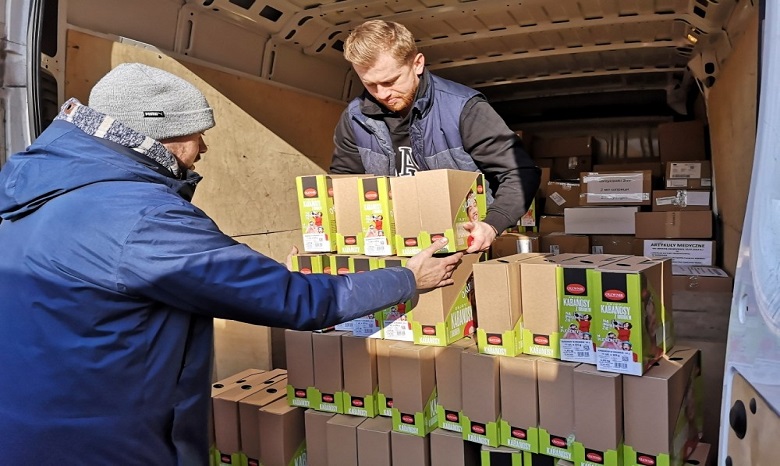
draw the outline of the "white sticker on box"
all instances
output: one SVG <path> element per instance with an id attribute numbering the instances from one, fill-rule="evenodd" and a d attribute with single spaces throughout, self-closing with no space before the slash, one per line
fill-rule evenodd
<path id="1" fill-rule="evenodd" d="M 558 193 L 554 192 L 548 197 L 559 206 L 561 206 L 566 203 L 566 199 Z"/>
<path id="2" fill-rule="evenodd" d="M 591 247 L 592 251 L 592 254 L 604 254 L 604 250 L 603 246 L 599 245 L 595 245 Z"/>
<path id="3" fill-rule="evenodd" d="M 713 245 L 711 241 L 645 240 L 643 254 L 647 257 L 671 258 L 673 265 L 696 265 L 709 266 L 713 265 Z"/>
<path id="4" fill-rule="evenodd" d="M 310 234 L 303 234 L 303 243 L 305 252 L 331 252 L 330 243 L 326 234 L 312 233 Z"/>
<path id="5" fill-rule="evenodd" d="M 392 250 L 385 236 L 381 237 L 373 237 L 364 239 L 364 245 L 365 255 L 374 256 L 382 256 L 391 255 Z"/>
<path id="6" fill-rule="evenodd" d="M 593 173 L 583 177 L 583 181 L 586 185 L 585 194 L 588 203 L 609 203 L 632 202 L 641 202 L 649 199 L 649 193 L 644 192 L 644 178 L 642 173 L 625 173 L 603 174 Z"/>
<path id="7" fill-rule="evenodd" d="M 688 183 L 687 179 L 672 179 L 670 177 L 667 181 L 666 186 L 669 188 L 686 188 L 688 184 Z"/>
<path id="8" fill-rule="evenodd" d="M 672 264 L 672 274 L 675 275 L 700 276 L 715 277 L 728 277 L 728 274 L 722 269 L 715 267 L 700 266 L 680 265 Z"/>
<path id="9" fill-rule="evenodd" d="M 691 206 L 709 206 L 710 202 L 710 191 L 687 191 L 685 199 L 686 205 Z M 702 179 L 702 186 L 704 182 Z"/>
<path id="10" fill-rule="evenodd" d="M 677 199 L 679 199 L 675 196 L 670 196 L 666 197 L 660 197 L 656 198 L 656 205 L 660 206 L 669 205 L 678 205 Z"/>
<path id="11" fill-rule="evenodd" d="M 693 163 L 681 162 L 670 162 L 669 178 L 701 178 L 702 166 L 700 162 Z"/>
<path id="12" fill-rule="evenodd" d="M 701 181 L 701 186 L 710 187 L 712 186 L 711 178 L 702 178 Z"/>

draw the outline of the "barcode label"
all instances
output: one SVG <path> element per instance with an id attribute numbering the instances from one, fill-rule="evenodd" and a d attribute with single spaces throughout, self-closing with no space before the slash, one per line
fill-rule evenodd
<path id="1" fill-rule="evenodd" d="M 327 236 L 328 235 L 316 233 L 312 233 L 303 235 L 304 251 L 309 252 L 330 252 L 331 250 L 330 243 Z"/>
<path id="2" fill-rule="evenodd" d="M 386 238 L 387 237 L 373 237 L 371 238 L 365 238 L 364 245 L 366 255 L 374 256 L 378 256 L 391 255 L 392 253 L 391 248 Z"/>

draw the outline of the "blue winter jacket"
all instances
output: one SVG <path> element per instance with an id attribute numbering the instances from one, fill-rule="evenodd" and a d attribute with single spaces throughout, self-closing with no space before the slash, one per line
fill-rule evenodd
<path id="1" fill-rule="evenodd" d="M 398 268 L 346 276 L 300 275 L 223 234 L 208 216 L 180 195 L 189 191 L 188 183 L 154 170 L 128 148 L 86 134 L 71 123 L 56 120 L 26 151 L 12 156 L 0 172 L 0 409 L 0 465 L 195 465 L 207 463 L 207 420 L 211 382 L 212 317 L 270 326 L 303 329 L 323 328 L 411 298 L 415 279 L 408 269 Z"/>

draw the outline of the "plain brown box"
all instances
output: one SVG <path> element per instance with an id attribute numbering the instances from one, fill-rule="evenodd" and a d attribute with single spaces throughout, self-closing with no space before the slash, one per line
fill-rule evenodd
<path id="1" fill-rule="evenodd" d="M 361 219 L 361 214 L 359 204 L 359 192 L 358 179 L 369 175 L 358 174 L 348 175 L 334 175 L 330 175 L 333 192 L 333 204 L 334 214 L 337 220 L 336 225 L 336 232 L 344 236 L 356 236 L 362 232 Z"/>
<path id="2" fill-rule="evenodd" d="M 472 275 L 472 266 L 480 260 L 483 254 L 466 254 L 462 256 L 460 263 L 451 276 L 455 283 L 449 286 L 437 288 L 425 291 L 418 294 L 418 300 L 415 304 L 413 311 L 414 320 L 422 325 L 434 325 L 445 321 L 454 303 L 460 296 L 461 292 L 470 280 Z"/>
<path id="3" fill-rule="evenodd" d="M 558 157 L 552 158 L 551 175 L 552 179 L 559 180 L 577 180 L 581 171 L 592 171 L 593 157 L 589 156 L 572 156 L 570 157 Z"/>
<path id="4" fill-rule="evenodd" d="M 372 338 L 357 337 L 347 334 L 341 337 L 344 384 L 344 390 L 353 396 L 365 396 L 373 394 L 378 385 L 376 339 Z"/>
<path id="5" fill-rule="evenodd" d="M 712 189 L 712 177 L 711 162 L 704 160 L 688 160 L 682 161 L 666 162 L 664 187 L 668 189 Z M 693 177 L 681 177 L 676 174 L 681 170 L 686 171 L 696 169 L 699 173 L 699 176 Z"/>
<path id="6" fill-rule="evenodd" d="M 525 429 L 537 426 L 539 421 L 538 396 L 537 367 L 538 356 L 519 355 L 511 358 L 503 356 L 500 360 L 500 381 L 501 411 L 502 419 L 514 427 Z"/>
<path id="7" fill-rule="evenodd" d="M 261 442 L 258 419 L 259 417 L 259 409 L 283 397 L 286 404 L 286 388 L 288 381 L 286 378 L 281 378 L 264 389 L 245 397 L 239 401 L 239 415 L 241 446 L 242 451 L 250 459 L 259 460 L 261 453 Z"/>
<path id="8" fill-rule="evenodd" d="M 265 372 L 265 370 L 249 368 L 213 383 L 211 389 L 211 399 L 209 402 L 209 416 L 208 421 L 209 445 L 214 444 L 215 440 L 213 412 L 213 398 L 222 393 L 235 387 L 236 386 L 245 382 L 246 377 L 258 374 Z"/>
<path id="9" fill-rule="evenodd" d="M 583 156 L 591 156 L 595 155 L 597 146 L 594 138 L 590 136 L 584 136 L 580 137 L 566 137 L 544 138 L 534 138 L 531 148 L 531 153 L 534 158 L 545 158 Z"/>
<path id="10" fill-rule="evenodd" d="M 218 394 L 212 399 L 215 433 L 215 446 L 222 453 L 231 454 L 241 451 L 241 442 L 239 404 L 241 400 L 253 394 L 266 389 L 275 382 L 286 378 L 286 371 L 281 368 L 246 377 L 244 383 Z"/>
<path id="11" fill-rule="evenodd" d="M 557 265 L 544 256 L 540 256 L 527 259 L 521 262 L 521 295 L 523 314 L 523 328 L 533 334 L 548 335 L 559 331 L 557 287 Z"/>
<path id="12" fill-rule="evenodd" d="M 547 183 L 544 210 L 544 214 L 551 215 L 563 215 L 564 208 L 578 206 L 580 205 L 580 184 L 560 181 L 551 181 Z"/>
<path id="13" fill-rule="evenodd" d="M 665 189 L 663 190 L 654 190 L 652 194 L 652 211 L 702 211 L 711 210 L 711 203 L 712 191 L 680 189 Z"/>
<path id="14" fill-rule="evenodd" d="M 390 349 L 390 364 L 392 377 L 393 407 L 404 413 L 410 413 L 423 412 L 426 405 L 436 386 L 435 359 L 439 347 L 415 345 L 393 345 Z"/>
<path id="15" fill-rule="evenodd" d="M 430 433 L 430 446 L 431 466 L 480 466 L 481 462 L 480 455 L 480 445 L 473 442 L 464 441 L 461 432 L 454 432 L 442 429 L 436 429 Z"/>
<path id="16" fill-rule="evenodd" d="M 616 206 L 639 205 L 651 205 L 650 197 L 652 189 L 652 175 L 650 170 L 629 171 L 625 170 L 616 172 L 580 172 L 580 191 L 579 206 Z"/>
<path id="17" fill-rule="evenodd" d="M 312 344 L 314 355 L 314 386 L 321 392 L 327 394 L 333 394 L 343 390 L 343 372 L 341 342 L 341 337 L 346 333 L 342 331 L 334 331 L 323 333 L 312 333 Z"/>
<path id="18" fill-rule="evenodd" d="M 374 418 L 369 418 L 359 425 L 357 429 L 358 455 L 358 462 L 360 465 L 383 466 L 392 466 L 391 436 L 392 426 L 392 419 L 388 417 L 376 417 Z"/>
<path id="19" fill-rule="evenodd" d="M 497 237 L 491 245 L 490 254 L 491 259 L 495 259 L 520 253 L 540 252 L 540 233 L 534 232 L 522 233 L 506 232 Z"/>
<path id="20" fill-rule="evenodd" d="M 388 398 L 392 399 L 392 378 L 390 360 L 390 348 L 396 345 L 413 347 L 413 342 L 406 342 L 390 340 L 378 340 L 375 342 L 377 355 L 377 371 L 379 392 L 383 394 Z"/>
<path id="21" fill-rule="evenodd" d="M 538 197 L 543 198 L 547 195 L 546 191 L 547 185 L 551 178 L 551 167 L 539 167 L 541 172 L 540 177 L 540 183 Z"/>
<path id="22" fill-rule="evenodd" d="M 306 442 L 304 414 L 305 409 L 288 405 L 286 399 L 280 399 L 259 409 L 258 419 L 260 443 L 260 463 L 264 466 L 288 466 L 292 460 L 296 452 Z"/>
<path id="23" fill-rule="evenodd" d="M 328 461 L 328 447 L 326 429 L 326 423 L 336 415 L 332 413 L 318 411 L 311 409 L 307 409 L 304 414 L 306 439 L 307 445 L 307 460 L 308 466 L 329 466 Z"/>
<path id="24" fill-rule="evenodd" d="M 705 133 L 703 123 L 694 119 L 693 121 L 663 123 L 658 125 L 659 150 L 661 162 L 688 160 L 702 160 L 706 158 L 705 143 Z"/>
<path id="25" fill-rule="evenodd" d="M 565 230 L 565 224 L 563 216 L 551 216 L 541 215 L 539 221 L 539 233 L 544 234 L 559 232 L 563 233 Z"/>
<path id="26" fill-rule="evenodd" d="M 674 238 L 685 239 L 710 239 L 712 235 L 712 224 L 713 218 L 712 211 L 680 211 L 658 212 L 637 212 L 635 216 L 635 237 L 642 239 Z"/>
<path id="27" fill-rule="evenodd" d="M 642 255 L 643 251 L 643 242 L 632 235 L 591 235 L 591 253 L 596 254 L 638 255 Z"/>
<path id="28" fill-rule="evenodd" d="M 419 198 L 417 194 L 417 187 L 415 177 L 409 176 L 390 177 L 391 191 L 393 196 L 392 201 L 396 235 L 406 238 L 416 238 L 422 229 Z"/>
<path id="29" fill-rule="evenodd" d="M 357 427 L 367 418 L 339 414 L 335 414 L 326 424 L 327 457 L 329 466 L 337 465 L 342 466 L 358 466 L 358 458 Z"/>
<path id="30" fill-rule="evenodd" d="M 304 389 L 314 386 L 314 356 L 312 342 L 312 332 L 308 331 L 299 331 L 287 329 L 285 332 L 285 353 L 289 384 L 298 389 Z"/>
<path id="31" fill-rule="evenodd" d="M 476 345 L 475 341 L 470 338 L 464 338 L 440 349 L 435 356 L 435 366 L 438 404 L 448 411 L 454 411 L 458 412 L 462 410 L 462 383 L 461 354 L 465 350 Z"/>
<path id="32" fill-rule="evenodd" d="M 575 426 L 574 411 L 574 369 L 580 364 L 544 358 L 538 358 L 537 363 L 537 368 L 539 403 L 539 427 L 546 429 L 549 434 L 565 438 L 574 433 Z"/>
<path id="33" fill-rule="evenodd" d="M 709 466 L 711 462 L 710 453 L 711 445 L 703 442 L 699 442 L 693 452 L 688 459 L 684 462 L 684 466 Z"/>
<path id="34" fill-rule="evenodd" d="M 479 353 L 477 347 L 470 347 L 462 352 L 461 356 L 462 372 L 462 382 L 463 414 L 472 421 L 486 424 L 490 422 L 497 422 L 500 417 L 501 407 L 499 375 L 499 356 Z"/>
<path id="35" fill-rule="evenodd" d="M 591 206 L 589 207 L 577 207 L 565 209 L 564 215 L 565 233 L 570 234 L 603 234 L 607 235 L 620 234 L 635 234 L 635 215 L 639 210 L 639 206 Z"/>
<path id="36" fill-rule="evenodd" d="M 649 170 L 653 179 L 653 186 L 659 185 L 655 180 L 661 180 L 664 174 L 663 165 L 660 160 L 654 161 L 647 161 L 635 162 L 630 159 L 625 159 L 623 163 L 599 164 L 594 164 L 593 171 L 598 172 L 618 171 L 627 170 L 631 171 L 638 170 Z M 641 159 L 645 161 L 649 159 Z"/>
<path id="37" fill-rule="evenodd" d="M 728 293 L 732 292 L 733 286 L 733 277 L 729 275 L 724 277 L 722 276 L 688 275 L 672 275 L 672 287 L 675 292 L 693 291 L 698 292 L 724 292 Z M 723 270 L 718 267 L 705 267 L 705 269 L 718 269 Z"/>
<path id="38" fill-rule="evenodd" d="M 394 465 L 401 466 L 430 466 L 431 462 L 430 447 L 430 441 L 429 436 L 422 437 L 414 435 L 405 434 L 393 431 L 391 437 L 392 461 Z"/>
<path id="39" fill-rule="evenodd" d="M 522 308 L 520 294 L 521 262 L 533 257 L 540 257 L 539 253 L 528 253 L 526 254 L 517 254 L 478 263 L 473 265 L 475 298 L 478 315 L 477 319 L 479 328 L 489 333 L 502 333 L 508 330 L 512 330 L 522 316 Z"/>
<path id="40" fill-rule="evenodd" d="M 688 386 L 697 371 L 701 371 L 700 353 L 698 349 L 679 346 L 663 357 L 641 377 L 625 376 L 623 382 L 624 423 L 625 435 L 625 444 L 642 453 L 653 455 L 664 453 L 669 454 L 674 443 L 673 434 Z"/>
<path id="41" fill-rule="evenodd" d="M 577 435 L 577 441 L 583 444 L 585 448 L 598 450 L 602 452 L 609 450 L 617 450 L 621 445 L 623 437 L 623 376 L 619 374 L 600 372 L 591 364 L 582 364 L 574 369 L 575 425 L 575 431 Z"/>
<path id="42" fill-rule="evenodd" d="M 590 236 L 584 235 L 579 235 L 559 233 L 544 234 L 541 238 L 541 253 L 558 254 L 573 253 L 586 254 L 591 252 Z"/>

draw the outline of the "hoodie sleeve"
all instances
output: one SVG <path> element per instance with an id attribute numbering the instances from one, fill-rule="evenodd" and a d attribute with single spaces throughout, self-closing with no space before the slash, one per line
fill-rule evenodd
<path id="1" fill-rule="evenodd" d="M 415 291 L 415 281 L 411 270 L 402 267 L 338 276 L 289 272 L 285 266 L 224 235 L 208 217 L 191 204 L 159 206 L 144 218 L 130 234 L 125 243 L 117 280 L 119 291 L 149 299 L 186 311 L 214 317 L 268 326 L 306 330 L 323 328 L 353 319 L 410 299 Z"/>

